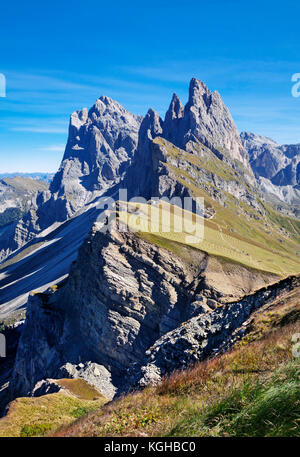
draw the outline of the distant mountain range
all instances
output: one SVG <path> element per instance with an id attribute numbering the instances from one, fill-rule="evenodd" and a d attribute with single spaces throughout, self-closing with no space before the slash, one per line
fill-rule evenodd
<path id="1" fill-rule="evenodd" d="M 12 173 L 0 173 L 0 179 L 7 178 L 21 177 L 35 179 L 35 180 L 44 181 L 50 183 L 54 175 L 54 173 L 47 173 L 39 172 L 29 173 L 16 172 Z"/>

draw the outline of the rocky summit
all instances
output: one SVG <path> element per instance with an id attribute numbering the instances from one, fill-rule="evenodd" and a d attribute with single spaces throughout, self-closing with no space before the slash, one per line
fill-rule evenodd
<path id="1" fill-rule="evenodd" d="M 184 108 L 176 95 L 174 95 L 165 118 L 163 133 L 164 137 L 178 146 L 184 148 L 188 141 L 193 140 L 199 141 L 213 150 L 218 150 L 217 155 L 223 149 L 229 151 L 232 158 L 240 161 L 247 167 L 249 167 L 247 152 L 244 148 L 233 120 L 227 108 L 224 104 L 218 91 L 211 92 L 203 82 L 193 78 L 190 83 L 188 102 Z"/>
<path id="2" fill-rule="evenodd" d="M 270 139 L 251 133 L 239 133 L 229 112 L 217 91 L 211 92 L 201 80 L 193 78 L 190 83 L 188 101 L 184 107 L 175 93 L 163 119 L 151 108 L 143 117 L 132 114 L 115 101 L 105 96 L 100 97 L 89 111 L 85 108 L 71 115 L 68 140 L 62 162 L 48 189 L 35 189 L 29 209 L 0 229 L 0 317 L 6 329 L 10 326 L 18 336 L 9 361 L 0 366 L 0 407 L 21 396 L 37 397 L 60 391 L 64 382 L 82 380 L 108 400 L 132 390 L 160 384 L 166 375 L 222 354 L 252 332 L 252 316 L 292 293 L 299 293 L 300 241 L 299 145 L 280 146 Z M 190 241 L 187 227 L 177 231 L 177 224 L 183 222 L 188 213 L 194 223 L 203 224 L 204 236 Z M 200 197 L 204 201 L 201 213 L 196 214 L 195 207 L 182 211 L 177 199 L 187 197 L 195 204 Z M 119 191 L 123 189 L 133 201 L 122 201 Z M 167 231 L 160 217 L 168 214 L 170 219 Z M 155 229 L 147 229 L 155 222 Z"/>

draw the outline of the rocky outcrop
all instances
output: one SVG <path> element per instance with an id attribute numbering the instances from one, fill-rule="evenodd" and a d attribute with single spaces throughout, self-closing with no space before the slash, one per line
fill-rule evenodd
<path id="1" fill-rule="evenodd" d="M 219 306 L 214 310 L 210 310 L 190 319 L 179 327 L 163 336 L 146 352 L 145 364 L 137 370 L 136 379 L 132 382 L 142 387 L 151 384 L 158 384 L 164 375 L 170 375 L 173 371 L 184 369 L 197 362 L 216 355 L 227 350 L 248 332 L 248 319 L 255 310 L 272 302 L 277 298 L 300 286 L 300 277 L 291 277 L 275 285 L 262 289 L 238 302 Z"/>
<path id="2" fill-rule="evenodd" d="M 149 109 L 141 124 L 138 139 L 138 146 L 133 165 L 129 170 L 124 182 L 124 187 L 126 187 L 129 193 L 130 198 L 137 196 L 143 196 L 148 199 L 155 195 L 152 192 L 152 180 L 153 176 L 152 157 L 152 140 L 162 135 L 163 122 L 159 115 L 152 109 Z"/>
<path id="3" fill-rule="evenodd" d="M 184 115 L 184 107 L 181 102 L 178 96 L 174 93 L 168 110 L 166 113 L 164 121 L 164 137 L 174 144 L 177 144 L 179 140 L 179 137 L 178 133 L 181 126 L 182 119 Z"/>
<path id="4" fill-rule="evenodd" d="M 182 246 L 182 256 L 144 240 L 132 232 L 120 232 L 116 230 L 104 233 L 102 224 L 96 223 L 87 240 L 80 249 L 78 259 L 72 266 L 67 283 L 59 289 L 51 288 L 45 293 L 32 294 L 28 303 L 26 321 L 19 345 L 11 385 L 12 396 L 30 395 L 38 382 L 50 378 L 81 377 L 92 384 L 106 397 L 130 388 L 133 373 L 145 358 L 147 350 L 166 334 L 173 331 L 183 323 L 196 316 L 205 316 L 229 300 L 238 299 L 275 279 L 272 275 L 258 274 L 241 265 L 238 269 L 198 250 Z M 214 270 L 218 270 L 218 286 L 213 279 Z M 248 278 L 241 285 L 241 276 Z M 222 271 L 224 288 L 220 280 Z M 242 303 L 238 309 L 243 310 Z"/>

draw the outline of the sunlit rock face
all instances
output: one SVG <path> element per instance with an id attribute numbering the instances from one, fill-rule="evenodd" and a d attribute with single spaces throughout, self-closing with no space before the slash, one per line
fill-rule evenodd
<path id="1" fill-rule="evenodd" d="M 64 156 L 59 170 L 51 183 L 50 190 L 61 195 L 67 194 L 76 199 L 85 198 L 86 192 L 102 191 L 115 184 L 122 178 L 129 165 L 137 147 L 138 133 L 141 121 L 140 117 L 132 114 L 126 110 L 118 103 L 108 97 L 102 96 L 89 111 L 85 109 L 73 113 L 70 120 L 69 135 Z"/>
<path id="2" fill-rule="evenodd" d="M 193 78 L 190 83 L 189 94 L 189 98 L 187 103 L 184 108 L 175 93 L 168 111 L 165 120 L 163 133 L 164 137 L 178 146 L 184 148 L 188 141 L 193 140 L 199 141 L 207 146 L 217 150 L 222 155 L 222 148 L 229 154 L 232 159 L 236 159 L 243 163 L 245 167 L 249 168 L 247 152 L 243 146 L 236 127 L 228 109 L 224 104 L 220 95 L 217 91 L 211 92 L 204 83 L 197 79 Z"/>

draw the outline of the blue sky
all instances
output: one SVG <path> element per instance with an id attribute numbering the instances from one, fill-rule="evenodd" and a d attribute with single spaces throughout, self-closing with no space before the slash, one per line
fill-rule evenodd
<path id="1" fill-rule="evenodd" d="M 59 165 L 66 141 L 69 117 L 74 110 L 91 106 L 100 95 L 105 94 L 117 100 L 133 113 L 144 114 L 151 106 L 163 116 L 174 91 L 186 103 L 189 81 L 193 76 L 203 80 L 211 90 L 218 90 L 227 104 L 240 131 L 249 130 L 271 137 L 281 143 L 300 143 L 300 98 L 291 97 L 292 74 L 300 72 L 299 46 L 300 42 L 299 26 L 300 2 L 288 0 L 283 1 L 255 0 L 250 2 L 233 0 L 213 1 L 182 0 L 137 2 L 83 0 L 40 2 L 18 1 L 1 3 L 0 52 L 0 72 L 7 77 L 7 98 L 0 98 L 0 172 L 25 171 L 55 171 Z"/>

